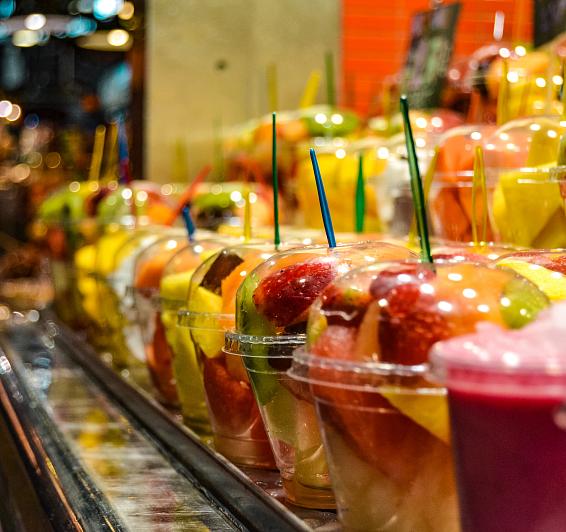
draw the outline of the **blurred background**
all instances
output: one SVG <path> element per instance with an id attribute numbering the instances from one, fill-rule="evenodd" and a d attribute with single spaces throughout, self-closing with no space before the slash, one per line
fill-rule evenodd
<path id="1" fill-rule="evenodd" d="M 26 239 L 26 223 L 41 200 L 61 183 L 119 177 L 118 124 L 123 124 L 128 171 L 133 179 L 147 179 L 158 183 L 186 182 L 205 164 L 214 163 L 216 180 L 225 178 L 226 139 L 250 120 L 271 112 L 329 103 L 331 97 L 340 108 L 357 112 L 362 121 L 384 113 L 390 99 L 388 89 L 399 84 L 411 38 L 411 18 L 419 11 L 437 7 L 442 3 L 413 0 L 310 0 L 0 0 L 0 238 Z M 533 3 L 526 0 L 462 0 L 447 78 L 456 83 L 463 73 L 461 66 L 478 49 L 495 40 L 519 45 L 536 41 Z M 96 126 L 105 128 L 100 154 L 94 153 Z M 452 105 L 465 113 L 467 103 Z M 328 70 L 332 72 L 333 87 L 329 87 Z"/>

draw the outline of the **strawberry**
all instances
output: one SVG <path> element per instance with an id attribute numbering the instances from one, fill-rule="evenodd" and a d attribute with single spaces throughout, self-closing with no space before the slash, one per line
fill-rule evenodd
<path id="1" fill-rule="evenodd" d="M 380 347 L 380 359 L 385 362 L 407 365 L 415 365 L 427 362 L 430 348 L 437 342 L 451 336 L 449 322 L 434 307 L 434 299 L 428 296 L 415 299 L 415 289 L 409 286 L 396 288 L 388 306 L 381 311 L 378 324 L 378 336 Z"/>
<path id="2" fill-rule="evenodd" d="M 249 383 L 232 377 L 227 369 L 224 357 L 209 358 L 203 356 L 203 376 L 208 404 L 214 422 L 217 426 L 217 431 L 226 435 L 237 436 L 245 432 L 259 416 L 258 410 Z"/>
<path id="3" fill-rule="evenodd" d="M 152 380 L 161 397 L 166 404 L 173 405 L 178 404 L 178 399 L 175 380 L 172 368 L 172 352 L 166 340 L 165 330 L 161 320 L 161 315 L 158 313 L 155 320 L 155 330 L 152 343 L 146 346 L 147 363 Z"/>
<path id="4" fill-rule="evenodd" d="M 429 348 L 438 341 L 447 338 L 450 334 L 449 324 L 436 308 L 434 295 L 422 292 L 421 287 L 434 279 L 435 272 L 421 265 L 410 264 L 391 267 L 380 273 L 370 286 L 370 293 L 379 301 L 380 311 L 377 323 L 380 359 L 385 362 L 409 365 L 427 362 Z"/>
<path id="5" fill-rule="evenodd" d="M 386 269 L 380 272 L 370 285 L 370 293 L 374 299 L 379 300 L 387 297 L 390 291 L 401 285 L 414 284 L 430 281 L 434 278 L 434 271 L 423 266 L 415 264 L 400 264 L 390 266 Z"/>
<path id="6" fill-rule="evenodd" d="M 254 291 L 253 300 L 258 311 L 264 315 L 269 321 L 279 327 L 284 327 L 305 319 L 305 315 L 314 301 L 332 280 L 336 274 L 332 264 L 325 262 L 308 262 L 290 265 L 264 278 Z"/>
<path id="7" fill-rule="evenodd" d="M 566 255 L 560 256 L 549 261 L 543 264 L 542 265 L 546 268 L 560 273 L 566 275 Z"/>

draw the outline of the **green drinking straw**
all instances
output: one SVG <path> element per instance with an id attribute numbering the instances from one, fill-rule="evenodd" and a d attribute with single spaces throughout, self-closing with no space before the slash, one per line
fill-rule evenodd
<path id="1" fill-rule="evenodd" d="M 355 198 L 355 229 L 356 233 L 360 234 L 364 232 L 365 210 L 365 192 L 363 166 L 363 153 L 360 152 L 358 160 L 358 171 Z"/>
<path id="2" fill-rule="evenodd" d="M 406 95 L 402 95 L 400 99 L 400 108 L 404 125 L 405 139 L 407 150 L 409 166 L 412 197 L 417 223 L 417 228 L 420 242 L 421 252 L 421 257 L 424 262 L 433 263 L 431 252 L 425 201 L 424 196 L 423 185 L 420 174 L 413 135 L 409 117 L 409 107 Z"/>
<path id="3" fill-rule="evenodd" d="M 274 111 L 272 114 L 272 174 L 273 196 L 274 233 L 274 244 L 276 251 L 279 247 L 281 242 L 280 236 L 279 217 L 278 194 L 278 179 L 277 156 L 277 142 L 276 119 L 276 114 Z"/>
<path id="4" fill-rule="evenodd" d="M 326 77 L 327 99 L 327 104 L 331 107 L 336 107 L 336 95 L 334 73 L 334 57 L 332 52 L 328 51 L 325 55 L 325 69 Z"/>
<path id="5" fill-rule="evenodd" d="M 474 246 L 479 247 L 487 242 L 487 194 L 485 170 L 484 165 L 483 150 L 481 146 L 476 146 L 475 152 L 472 187 L 472 235 Z M 478 239 L 477 214 L 477 192 L 479 188 L 481 190 L 482 206 L 481 240 Z"/>
<path id="6" fill-rule="evenodd" d="M 314 172 L 318 195 L 319 202 L 325 231 L 329 247 L 330 248 L 336 247 L 336 241 L 332 222 L 325 192 L 324 186 L 321 175 L 315 151 L 312 147 L 310 150 L 310 156 Z"/>

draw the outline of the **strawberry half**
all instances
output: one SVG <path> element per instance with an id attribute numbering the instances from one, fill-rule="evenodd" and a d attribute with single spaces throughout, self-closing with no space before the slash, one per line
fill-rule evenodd
<path id="1" fill-rule="evenodd" d="M 295 264 L 286 267 L 264 278 L 259 284 L 253 294 L 253 299 L 257 309 L 262 314 L 271 322 L 279 327 L 284 327 L 305 319 L 306 313 L 314 301 L 334 278 L 336 274 L 332 264 L 318 261 Z"/>

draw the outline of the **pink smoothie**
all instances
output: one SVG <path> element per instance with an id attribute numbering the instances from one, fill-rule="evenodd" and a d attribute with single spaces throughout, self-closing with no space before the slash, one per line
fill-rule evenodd
<path id="1" fill-rule="evenodd" d="M 541 313 L 539 320 L 519 331 L 505 331 L 493 325 L 482 325 L 478 333 L 437 344 L 431 358 L 433 373 L 440 377 L 448 389 L 452 436 L 463 532 L 566 532 L 566 405 L 566 303 Z"/>

